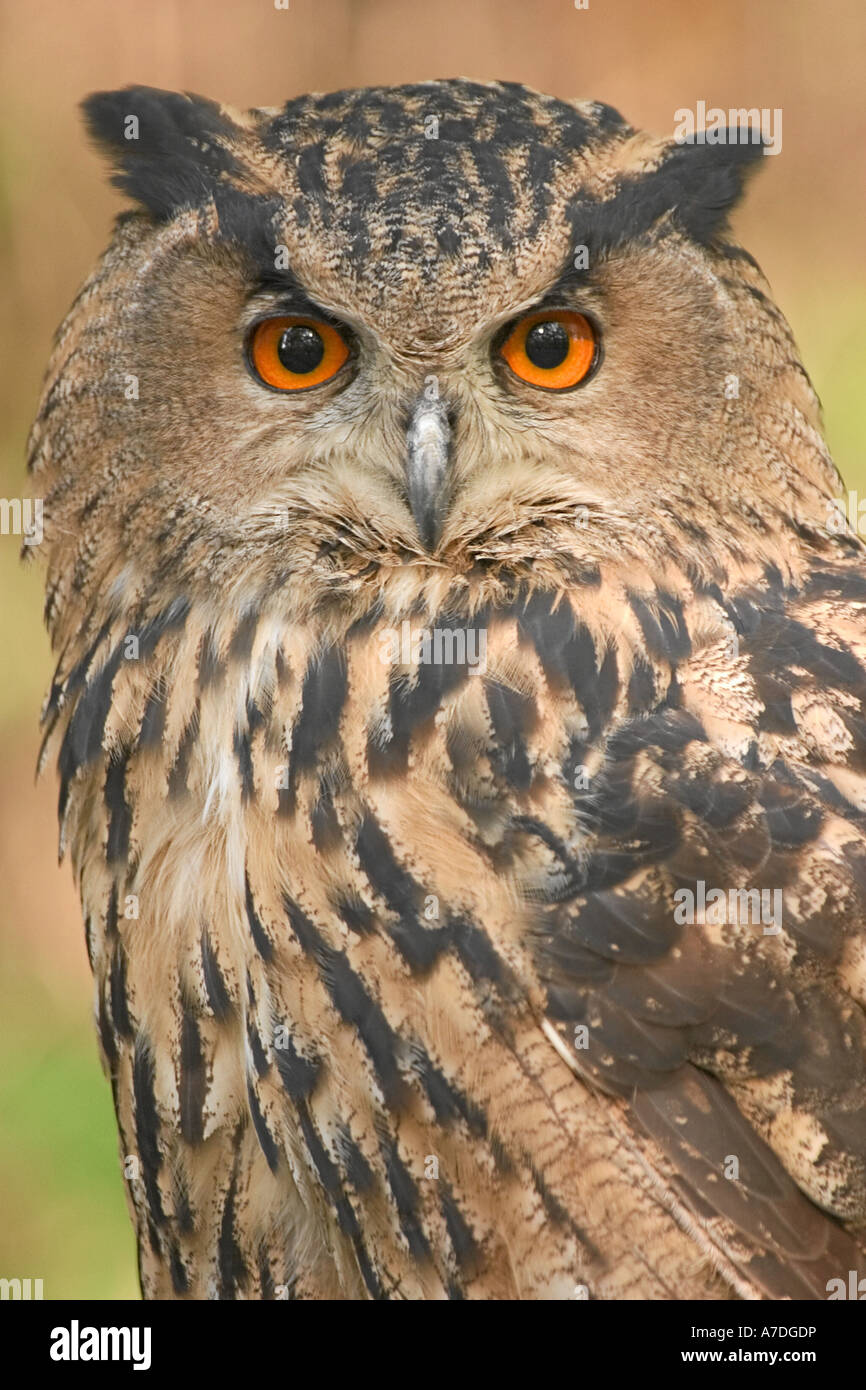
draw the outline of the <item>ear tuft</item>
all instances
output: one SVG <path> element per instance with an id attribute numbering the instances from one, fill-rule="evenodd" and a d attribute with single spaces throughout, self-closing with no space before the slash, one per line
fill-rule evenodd
<path id="1" fill-rule="evenodd" d="M 111 159 L 116 169 L 111 182 L 149 210 L 157 220 L 167 220 L 182 207 L 199 205 L 211 197 L 220 179 L 238 172 L 237 163 L 229 148 L 237 128 L 216 103 L 198 96 L 139 86 L 116 91 L 94 93 L 81 104 L 91 137 Z"/>
<path id="2" fill-rule="evenodd" d="M 678 224 L 700 243 L 708 244 L 715 240 L 727 217 L 742 196 L 746 178 L 760 163 L 765 147 L 763 141 L 739 144 L 737 129 L 713 132 L 722 138 L 716 143 L 702 143 L 696 137 L 674 144 L 658 169 L 650 178 L 664 186 L 668 205 L 672 210 Z"/>

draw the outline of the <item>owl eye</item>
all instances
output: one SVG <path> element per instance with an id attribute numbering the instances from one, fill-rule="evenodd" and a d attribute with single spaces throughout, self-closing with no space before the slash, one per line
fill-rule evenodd
<path id="1" fill-rule="evenodd" d="M 300 316 L 282 316 L 265 320 L 254 326 L 248 348 L 250 364 L 260 380 L 274 389 L 287 392 L 298 391 L 322 384 L 334 377 L 349 357 L 349 346 L 338 330 L 325 321 Z"/>
<path id="2" fill-rule="evenodd" d="M 500 349 L 501 355 L 514 374 L 524 382 L 550 390 L 561 391 L 576 386 L 589 375 L 597 359 L 598 344 L 596 334 L 588 320 L 580 313 L 563 310 L 533 312 L 520 320 L 510 331 Z"/>

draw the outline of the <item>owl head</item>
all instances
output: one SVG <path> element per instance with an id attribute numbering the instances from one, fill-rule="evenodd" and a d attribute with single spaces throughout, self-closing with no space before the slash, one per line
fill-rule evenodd
<path id="1" fill-rule="evenodd" d="M 604 566 L 669 584 L 672 570 L 711 585 L 753 563 L 796 567 L 803 544 L 818 544 L 837 479 L 819 433 L 817 403 L 788 332 L 753 259 L 729 240 L 726 219 L 763 147 L 740 140 L 680 143 L 635 132 L 610 106 L 545 97 L 516 84 L 451 80 L 299 97 L 280 108 L 238 112 L 199 97 L 137 87 L 91 96 L 84 105 L 90 132 L 115 164 L 114 182 L 134 201 L 60 331 L 32 444 L 32 465 L 45 476 L 50 623 L 64 612 L 68 629 L 87 621 L 97 592 L 119 611 L 148 613 L 178 593 L 223 608 L 276 597 L 295 611 L 397 612 L 423 598 L 434 605 L 489 601 L 532 577 L 550 586 L 594 582 Z"/>

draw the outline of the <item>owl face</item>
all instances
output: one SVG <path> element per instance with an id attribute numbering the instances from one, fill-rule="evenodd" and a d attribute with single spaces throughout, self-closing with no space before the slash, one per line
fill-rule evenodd
<path id="1" fill-rule="evenodd" d="M 758 550 L 783 514 L 818 523 L 834 475 L 816 430 L 815 403 L 783 323 L 749 257 L 724 241 L 724 218 L 760 145 L 683 146 L 642 136 L 605 105 L 561 102 L 513 85 L 449 81 L 300 98 L 278 111 L 232 112 L 201 99 L 143 89 L 94 96 L 85 105 L 92 131 L 117 163 L 115 182 L 136 200 L 62 331 L 54 364 L 58 410 L 74 398 L 77 440 L 87 426 L 89 449 L 73 450 L 70 430 L 54 429 L 49 452 L 58 518 L 78 517 L 74 573 L 136 600 L 167 577 L 201 596 L 274 592 L 302 571 L 320 602 L 370 591 L 398 608 L 413 584 L 434 585 L 440 600 L 460 589 L 484 596 L 540 567 L 569 582 L 606 564 L 707 567 L 706 557 Z M 812 447 L 794 473 L 777 421 L 780 395 Z"/>

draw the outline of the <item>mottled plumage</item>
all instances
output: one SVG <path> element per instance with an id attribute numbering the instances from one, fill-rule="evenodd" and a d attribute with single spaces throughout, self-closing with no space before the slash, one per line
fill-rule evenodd
<path id="1" fill-rule="evenodd" d="M 756 263 L 729 240 L 725 217 L 760 146 L 677 144 L 634 132 L 610 107 L 545 98 L 516 85 L 453 81 L 298 98 L 279 111 L 236 112 L 199 99 L 140 89 L 91 97 L 86 116 L 138 209 L 120 217 L 112 243 L 61 327 L 32 439 L 31 464 L 45 496 L 46 614 L 59 665 L 46 707 L 46 752 L 59 758 L 61 835 L 81 888 L 103 1057 L 114 1091 L 146 1297 L 826 1298 L 828 1281 L 863 1265 L 866 1218 L 866 563 L 860 540 L 827 527 L 838 479 L 820 434 L 817 401 Z M 347 324 L 354 347 L 348 376 L 292 396 L 264 389 L 247 368 L 243 344 L 257 315 L 302 310 Z M 546 304 L 579 310 L 600 326 L 601 364 L 580 391 L 546 392 L 508 375 L 495 349 L 508 323 Z M 423 526 L 406 482 L 407 426 L 423 394 L 439 402 L 448 475 Z M 723 911 L 703 924 L 678 921 L 676 893 L 712 889 L 781 891 L 780 931 Z M 445 630 L 453 660 L 428 661 L 411 636 Z"/>

